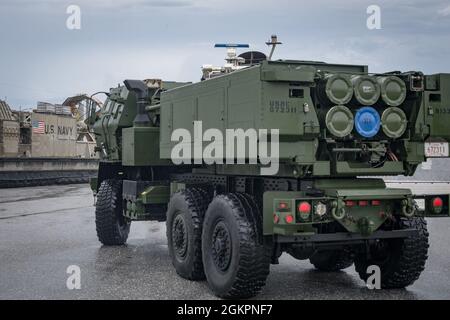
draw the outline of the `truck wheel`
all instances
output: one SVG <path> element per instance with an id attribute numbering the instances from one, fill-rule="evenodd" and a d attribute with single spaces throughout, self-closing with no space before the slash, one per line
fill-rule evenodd
<path id="1" fill-rule="evenodd" d="M 367 274 L 367 267 L 371 265 L 376 265 L 380 267 L 381 275 L 381 287 L 386 289 L 393 288 L 403 288 L 410 285 L 418 279 L 425 266 L 429 246 L 428 241 L 427 223 L 423 217 L 414 217 L 412 218 L 401 218 L 399 222 L 400 224 L 400 229 L 415 229 L 419 231 L 418 235 L 403 239 L 393 239 L 381 240 L 375 245 L 370 247 L 370 260 L 363 255 L 358 255 L 355 260 L 355 264 L 356 270 L 362 280 L 366 281 L 370 274 Z"/>
<path id="2" fill-rule="evenodd" d="M 201 246 L 201 239 L 203 219 L 210 198 L 208 194 L 205 190 L 198 188 L 190 188 L 176 193 L 172 197 L 169 203 L 168 207 L 166 225 L 166 231 L 168 243 L 169 253 L 176 271 L 181 277 L 191 280 L 201 280 L 205 278 L 203 268 Z"/>
<path id="3" fill-rule="evenodd" d="M 265 243 L 262 231 L 262 219 L 259 208 L 251 196 L 244 194 L 217 195 L 210 204 L 206 213 L 203 227 L 202 242 L 203 262 L 208 283 L 213 292 L 218 296 L 224 298 L 247 298 L 257 295 L 264 285 L 270 270 L 270 251 Z"/>
<path id="4" fill-rule="evenodd" d="M 345 248 L 340 250 L 319 250 L 314 253 L 310 258 L 310 263 L 314 265 L 315 268 L 322 271 L 333 272 L 348 268 L 353 264 L 354 258 L 353 253 L 349 249 Z"/>
<path id="5" fill-rule="evenodd" d="M 116 180 L 104 180 L 101 184 L 98 192 L 98 196 L 96 204 L 95 219 L 97 235 L 100 242 L 105 245 L 123 245 L 126 241 L 128 237 L 131 222 L 123 216 L 122 184 L 122 181 Z"/>

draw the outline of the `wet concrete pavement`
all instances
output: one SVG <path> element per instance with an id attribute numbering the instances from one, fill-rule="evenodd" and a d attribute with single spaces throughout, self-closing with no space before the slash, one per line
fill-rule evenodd
<path id="1" fill-rule="evenodd" d="M 10 189 L 0 189 L 0 299 L 216 299 L 209 290 L 205 281 L 193 282 L 182 279 L 175 273 L 168 255 L 165 233 L 165 224 L 156 222 L 133 222 L 127 246 L 117 247 L 104 247 L 98 242 L 95 232 L 93 198 L 87 185 L 72 185 Z M 308 261 L 298 261 L 286 254 L 281 257 L 279 265 L 272 265 L 265 289 L 258 299 L 450 299 L 450 218 L 428 219 L 431 245 L 426 269 L 415 284 L 403 290 L 367 290 L 352 267 L 337 273 L 327 273 L 315 271 Z M 68 290 L 65 282 L 69 276 L 66 272 L 69 265 L 78 265 L 81 270 L 81 290 Z M 400 185 L 415 189 L 416 193 L 450 192 L 450 184 Z"/>

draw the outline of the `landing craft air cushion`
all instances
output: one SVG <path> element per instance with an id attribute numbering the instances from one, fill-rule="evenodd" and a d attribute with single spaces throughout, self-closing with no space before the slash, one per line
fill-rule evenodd
<path id="1" fill-rule="evenodd" d="M 92 188 L 98 199 L 96 203 L 96 227 L 99 240 L 105 245 L 120 245 L 126 242 L 132 221 L 147 220 L 166 221 L 168 246 L 173 265 L 180 276 L 192 280 L 206 279 L 212 291 L 222 298 L 243 298 L 257 295 L 264 286 L 270 268 L 284 251 L 298 259 L 308 259 L 319 270 L 338 271 L 354 264 L 362 280 L 368 280 L 367 268 L 372 265 L 380 266 L 382 288 L 404 288 L 414 283 L 424 269 L 429 244 L 426 217 L 449 217 L 449 195 L 415 195 L 408 189 L 387 188 L 380 176 L 412 176 L 420 163 L 431 157 L 449 157 L 450 124 L 450 74 L 424 75 L 421 71 L 372 73 L 363 65 L 346 65 L 296 60 L 273 60 L 258 52 L 249 52 L 236 56 L 237 45 L 225 45 L 228 53 L 224 67 L 203 66 L 202 82 L 182 83 L 154 80 L 126 80 L 123 86 L 112 88 L 99 114 L 92 110 L 88 120 L 97 137 L 97 149 L 102 157 L 97 178 L 92 180 Z M 245 159 L 245 163 L 221 161 L 211 164 L 193 160 L 175 165 L 171 158 L 172 149 L 181 141 L 172 138 L 175 130 L 184 128 L 193 136 L 194 122 L 201 122 L 204 130 L 215 129 L 224 134 L 227 129 L 278 130 L 279 168 L 275 175 L 261 175 L 262 162 Z M 275 36 L 268 45 L 279 44 Z M 200 147 L 204 148 L 212 142 L 205 141 Z M 194 149 L 193 141 L 188 142 L 189 147 Z"/>

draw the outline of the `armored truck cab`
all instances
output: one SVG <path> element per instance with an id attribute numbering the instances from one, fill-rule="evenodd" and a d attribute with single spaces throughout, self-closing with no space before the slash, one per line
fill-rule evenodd
<path id="1" fill-rule="evenodd" d="M 378 265 L 381 270 L 381 287 L 386 288 L 401 288 L 412 284 L 424 269 L 428 247 L 428 235 L 425 216 L 450 216 L 448 195 L 414 195 L 410 190 L 387 188 L 380 175 L 413 175 L 418 165 L 430 157 L 449 157 L 448 142 L 450 138 L 450 74 L 425 75 L 418 71 L 369 74 L 367 66 L 330 64 L 304 61 L 266 60 L 222 72 L 197 83 L 175 83 L 156 80 L 146 81 L 126 80 L 125 85 L 111 90 L 109 100 L 99 115 L 92 113 L 91 122 L 97 135 L 98 149 L 103 156 L 97 178 L 92 180 L 92 187 L 98 198 L 96 206 L 96 224 L 99 240 L 106 245 L 119 245 L 126 242 L 131 220 L 166 220 L 168 246 L 173 265 L 180 276 L 193 280 L 206 279 L 214 294 L 226 298 L 241 298 L 255 296 L 264 286 L 271 263 L 277 263 L 282 251 L 298 259 L 308 259 L 319 270 L 336 271 L 354 264 L 361 278 L 367 280 L 367 266 Z M 275 171 L 261 170 L 274 163 L 266 162 L 268 153 L 271 161 L 276 162 Z"/>

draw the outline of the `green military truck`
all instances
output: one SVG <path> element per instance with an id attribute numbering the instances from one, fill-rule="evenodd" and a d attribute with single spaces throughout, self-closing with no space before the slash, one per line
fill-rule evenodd
<path id="1" fill-rule="evenodd" d="M 182 83 L 154 80 L 126 80 L 123 85 L 111 89 L 101 111 L 91 110 L 88 122 L 95 133 L 101 160 L 97 177 L 90 182 L 97 197 L 95 219 L 98 238 L 103 245 L 121 245 L 126 242 L 132 221 L 151 220 L 166 221 L 168 246 L 173 265 L 180 276 L 192 280 L 206 279 L 213 293 L 222 298 L 244 298 L 258 295 L 273 265 L 284 251 L 298 259 L 309 259 L 316 269 L 333 272 L 353 265 L 363 280 L 368 278 L 367 268 L 375 264 L 381 269 L 381 288 L 402 288 L 412 284 L 424 269 L 429 244 L 426 217 L 449 216 L 449 195 L 415 195 L 408 189 L 387 188 L 380 176 L 413 175 L 420 164 L 430 157 L 448 157 L 450 134 L 450 74 L 424 75 L 421 71 L 370 73 L 366 65 L 346 65 L 307 61 L 266 59 L 259 52 L 250 52 L 236 57 L 230 44 L 227 63 L 222 69 L 204 65 L 202 82 Z M 268 162 L 248 151 L 255 146 L 264 149 L 260 141 L 267 141 L 276 154 L 277 165 L 275 174 L 263 171 Z M 195 156 L 214 142 L 216 161 Z M 198 129 L 198 124 L 216 134 L 199 141 L 195 137 L 206 138 Z M 189 151 L 174 160 L 174 149 L 181 147 Z M 252 130 L 266 130 L 276 136 L 253 135 Z M 182 140 L 176 129 L 191 136 Z M 232 128 L 234 141 L 225 140 Z M 241 154 L 230 158 L 230 150 Z"/>

